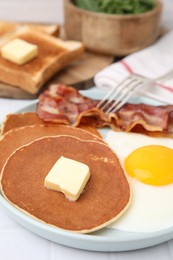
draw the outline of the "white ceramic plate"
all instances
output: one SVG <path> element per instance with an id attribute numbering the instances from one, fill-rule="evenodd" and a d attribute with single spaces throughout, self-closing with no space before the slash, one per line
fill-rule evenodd
<path id="1" fill-rule="evenodd" d="M 99 231 L 89 234 L 79 234 L 66 231 L 51 226 L 38 221 L 20 211 L 9 203 L 0 195 L 0 202 L 6 211 L 14 220 L 18 222 L 22 225 L 27 229 L 40 236 L 57 243 L 67 246 L 82 249 L 94 251 L 123 251 L 139 249 L 155 245 L 173 239 L 173 227 L 158 232 L 148 233 L 142 233 L 124 232 L 113 229 L 109 229 L 105 228 Z M 82 92 L 87 96 L 94 98 L 100 98 L 104 96 L 105 92 L 93 88 L 93 89 Z M 37 100 L 28 105 L 18 112 L 22 112 L 35 111 Z M 137 98 L 132 101 L 135 102 L 143 102 L 153 104 L 159 104 L 150 100 Z M 104 137 L 105 132 L 101 130 Z"/>

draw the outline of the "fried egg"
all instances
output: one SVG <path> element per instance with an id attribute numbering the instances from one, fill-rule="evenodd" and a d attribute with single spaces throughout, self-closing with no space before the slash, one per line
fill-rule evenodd
<path id="1" fill-rule="evenodd" d="M 128 178 L 132 191 L 132 203 L 122 217 L 107 227 L 129 232 L 153 232 L 162 230 L 173 226 L 173 158 L 173 140 L 169 138 L 163 138 L 149 137 L 141 134 L 118 132 L 114 132 L 113 130 L 109 130 L 105 138 L 108 143 L 118 156 Z"/>

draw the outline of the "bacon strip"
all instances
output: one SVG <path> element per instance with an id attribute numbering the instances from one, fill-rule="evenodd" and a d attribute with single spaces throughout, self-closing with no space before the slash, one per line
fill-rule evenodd
<path id="1" fill-rule="evenodd" d="M 96 107 L 99 101 L 89 98 L 83 96 L 75 89 L 69 86 L 59 84 L 57 85 L 51 85 L 48 90 L 42 93 L 39 97 L 39 102 L 36 111 L 39 117 L 45 121 L 49 122 L 53 122 L 76 126 L 82 123 L 88 124 L 99 128 L 105 126 L 109 126 L 116 130 L 131 131 L 137 128 L 141 127 L 147 131 L 173 133 L 173 105 L 163 106 L 155 106 L 144 104 L 127 104 L 122 107 L 118 112 L 107 115 Z"/>

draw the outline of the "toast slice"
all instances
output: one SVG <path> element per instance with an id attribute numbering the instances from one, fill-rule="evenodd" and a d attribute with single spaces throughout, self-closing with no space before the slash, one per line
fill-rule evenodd
<path id="1" fill-rule="evenodd" d="M 32 23 L 28 24 L 29 23 L 23 23 L 25 24 L 20 24 L 22 27 L 23 25 L 27 26 L 32 29 L 40 31 L 44 33 L 46 33 L 50 35 L 58 37 L 60 32 L 60 26 L 56 24 L 36 24 Z"/>
<path id="2" fill-rule="evenodd" d="M 0 37 L 5 36 L 3 35 L 8 34 L 12 32 L 17 28 L 17 24 L 12 22 L 4 21 L 1 20 L 0 23 Z"/>
<path id="3" fill-rule="evenodd" d="M 23 65 L 18 65 L 5 59 L 0 55 L 0 81 L 11 85 L 19 87 L 32 94 L 36 94 L 44 84 L 47 81 L 57 72 L 63 68 L 68 64 L 79 57 L 84 51 L 84 47 L 81 42 L 71 41 L 64 41 L 60 39 L 41 32 L 34 30 L 27 26 L 22 26 L 9 35 L 5 35 L 0 38 L 0 50 L 3 45 L 16 38 L 21 39 L 33 44 L 37 44 L 39 53 L 36 58 Z"/>
<path id="4" fill-rule="evenodd" d="M 49 34 L 49 35 L 58 36 L 60 31 L 60 26 L 57 24 L 45 24 L 27 23 L 20 23 L 8 21 L 2 20 L 0 20 L 0 37 L 5 36 L 3 35 L 11 33 L 15 30 L 21 27 L 22 26 L 27 26 L 32 29 L 36 30 Z"/>

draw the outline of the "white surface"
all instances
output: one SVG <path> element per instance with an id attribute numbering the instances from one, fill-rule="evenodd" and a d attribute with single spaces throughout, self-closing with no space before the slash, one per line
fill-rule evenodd
<path id="1" fill-rule="evenodd" d="M 169 260 L 173 260 L 173 240 L 160 245 L 145 249 L 133 251 L 113 253 L 93 252 L 70 248 L 51 242 L 38 236 L 23 228 L 9 217 L 3 210 L 0 205 L 0 260 L 36 260 L 40 259 L 45 260 L 53 260 L 61 259 L 66 260 L 70 259 L 79 260 L 93 259 L 98 260 L 143 260 L 147 259 Z M 58 22 L 62 23 L 63 19 L 62 6 L 62 0 L 32 0 L 28 1 L 24 0 L 0 0 L 0 18 L 13 20 L 24 21 L 54 22 Z M 30 103 L 30 101 L 24 100 L 18 100 L 0 99 L 0 120 L 2 120 L 6 114 L 10 113 Z M 173 4 L 172 0 L 164 0 L 165 5 L 164 9 L 163 24 L 168 28 L 173 28 Z"/>
<path id="2" fill-rule="evenodd" d="M 63 19 L 63 0 L 10 0 L 1 0 L 0 3 L 0 18 L 3 19 L 13 20 L 20 21 L 38 22 L 49 23 L 54 22 L 61 23 L 62 25 Z"/>

